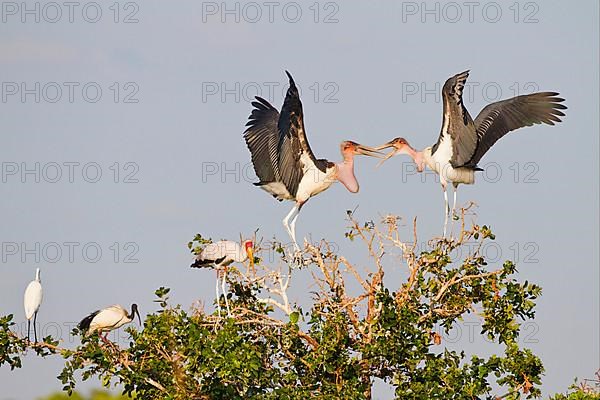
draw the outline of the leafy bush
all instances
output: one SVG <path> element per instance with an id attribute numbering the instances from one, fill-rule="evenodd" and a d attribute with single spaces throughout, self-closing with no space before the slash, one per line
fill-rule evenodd
<path id="1" fill-rule="evenodd" d="M 375 377 L 394 386 L 396 399 L 434 398 L 443 399 L 510 399 L 539 397 L 543 368 L 540 358 L 518 343 L 521 324 L 535 317 L 535 301 L 541 294 L 541 288 L 533 283 L 516 280 L 516 266 L 509 260 L 498 266 L 489 266 L 480 251 L 486 241 L 495 240 L 489 227 L 474 225 L 468 229 L 462 228 L 459 238 L 432 240 L 424 251 L 417 252 L 416 225 L 411 242 L 402 240 L 396 218 L 388 217 L 378 226 L 372 222 L 360 223 L 349 214 L 350 227 L 346 237 L 363 243 L 372 261 L 370 272 L 365 273 L 346 258 L 333 252 L 328 244 L 306 245 L 303 262 L 290 260 L 281 247 L 282 259 L 277 266 L 265 266 L 258 257 L 254 268 L 230 268 L 228 278 L 231 288 L 232 315 L 220 317 L 197 308 L 188 313 L 181 305 L 170 305 L 168 287 L 156 290 L 158 311 L 147 315 L 141 332 L 129 326 L 130 344 L 125 347 L 100 343 L 96 334 L 86 338 L 74 349 L 61 348 L 53 338 L 47 336 L 40 344 L 29 343 L 10 330 L 13 323 L 11 314 L 0 319 L 0 363 L 15 368 L 21 367 L 20 355 L 27 349 L 32 349 L 41 357 L 59 353 L 65 360 L 64 369 L 58 377 L 69 394 L 73 392 L 78 374 L 85 380 L 93 376 L 99 377 L 105 386 L 117 383 L 126 395 L 135 394 L 142 399 L 298 399 L 311 398 L 334 399 L 369 399 Z M 439 332 L 449 332 L 453 325 L 469 314 L 480 319 L 482 329 L 480 334 L 496 344 L 501 351 L 488 357 L 466 356 L 466 352 L 447 349 Z M 315 291 L 308 310 L 289 302 L 287 292 L 296 268 L 308 268 L 313 276 Z M 393 292 L 383 284 L 385 270 L 403 268 L 407 277 Z M 585 393 L 580 388 L 565 395 L 556 395 L 553 399 L 596 399 L 598 395 Z M 197 250 L 208 242 L 198 234 L 190 244 L 190 248 Z M 452 259 L 451 253 L 460 248 L 464 257 Z"/>

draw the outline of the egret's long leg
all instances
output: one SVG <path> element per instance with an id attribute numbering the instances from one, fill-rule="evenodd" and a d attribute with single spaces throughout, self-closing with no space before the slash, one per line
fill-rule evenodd
<path id="1" fill-rule="evenodd" d="M 226 307 L 228 315 L 229 317 L 231 314 L 230 307 L 228 302 L 228 298 L 226 288 L 226 283 L 227 269 L 225 268 L 223 272 L 222 282 L 221 284 L 222 290 L 225 300 Z"/>
<path id="2" fill-rule="evenodd" d="M 34 320 L 33 324 L 34 330 L 34 338 L 36 343 L 38 342 L 37 335 L 36 325 L 37 315 L 37 310 L 34 314 Z"/>
<path id="3" fill-rule="evenodd" d="M 217 267 L 216 271 L 217 275 L 216 282 L 216 300 L 217 306 L 218 316 L 221 317 L 220 298 L 219 293 L 219 270 Z"/>
<path id="4" fill-rule="evenodd" d="M 292 226 L 295 228 L 295 220 L 299 212 L 299 208 L 298 205 L 294 205 L 292 209 L 288 214 L 283 220 L 283 224 L 287 231 L 294 244 L 296 251 L 300 251 L 300 247 L 298 245 L 296 241 L 295 234 L 295 229 L 294 230 L 291 228 L 289 222 L 291 218 L 292 220 Z"/>
<path id="5" fill-rule="evenodd" d="M 28 319 L 28 342 L 30 342 L 30 327 L 31 321 L 32 320 Z"/>
<path id="6" fill-rule="evenodd" d="M 445 205 L 444 206 L 444 221 L 443 236 L 445 239 L 447 230 L 448 217 L 450 210 L 448 201 L 448 197 L 446 188 L 446 184 L 442 185 L 444 196 Z"/>

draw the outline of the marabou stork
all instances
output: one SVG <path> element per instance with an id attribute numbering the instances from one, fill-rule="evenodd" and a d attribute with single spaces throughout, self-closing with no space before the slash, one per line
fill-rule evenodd
<path id="1" fill-rule="evenodd" d="M 244 137 L 251 154 L 254 169 L 260 181 L 254 184 L 266 191 L 279 201 L 286 200 L 294 201 L 295 205 L 283 220 L 283 224 L 294 244 L 296 251 L 300 251 L 295 235 L 295 226 L 298 215 L 304 204 L 312 197 L 329 188 L 336 180 L 341 182 L 351 193 L 359 192 L 359 185 L 354 174 L 354 164 L 353 159 L 355 155 L 380 156 L 376 150 L 351 141 L 345 141 L 339 146 L 344 160 L 336 164 L 325 159 L 316 159 L 307 140 L 303 119 L 303 110 L 297 87 L 290 73 L 286 71 L 289 81 L 289 87 L 280 113 L 266 100 L 257 96 L 255 101 L 251 103 L 254 107 L 248 121 Z"/>
<path id="2" fill-rule="evenodd" d="M 426 165 L 440 176 L 440 181 L 444 194 L 445 207 L 444 234 L 445 238 L 448 218 L 450 212 L 447 191 L 447 183 L 451 182 L 454 189 L 454 198 L 453 211 L 456 206 L 456 192 L 459 184 L 473 184 L 475 179 L 474 172 L 483 170 L 477 165 L 486 152 L 501 138 L 509 132 L 524 127 L 542 123 L 550 125 L 560 122 L 564 113 L 560 111 L 568 108 L 560 103 L 564 101 L 557 92 L 542 92 L 518 96 L 490 104 L 483 108 L 473 121 L 464 105 L 462 97 L 463 89 L 470 71 L 465 71 L 448 79 L 442 88 L 443 110 L 443 122 L 438 140 L 434 145 L 418 151 L 411 147 L 404 138 L 396 138 L 381 146 L 376 147 L 377 151 L 394 146 L 393 151 L 388 154 L 382 162 L 397 154 L 408 154 L 414 161 L 420 173 Z"/>
<path id="3" fill-rule="evenodd" d="M 37 314 L 43 299 L 43 293 L 40 276 L 40 269 L 37 267 L 35 279 L 30 282 L 26 288 L 24 295 L 24 305 L 25 315 L 28 322 L 28 342 L 30 339 L 30 328 L 31 320 L 33 317 L 34 333 L 34 337 L 36 344 L 38 340 L 37 337 L 36 324 Z"/>
<path id="4" fill-rule="evenodd" d="M 128 314 L 126 309 L 119 305 L 113 305 L 93 312 L 81 320 L 81 321 L 78 325 L 79 330 L 87 336 L 91 335 L 93 332 L 98 331 L 101 339 L 106 343 L 108 343 L 107 334 L 111 331 L 117 329 L 122 326 L 133 321 L 135 315 L 136 315 L 141 326 L 141 319 L 138 310 L 138 306 L 134 303 L 131 307 L 131 313 Z M 104 331 L 105 336 L 101 336 Z"/>
<path id="5" fill-rule="evenodd" d="M 222 290 L 225 300 L 226 306 L 229 316 L 230 310 L 225 287 L 226 283 L 227 267 L 234 262 L 241 263 L 249 259 L 251 267 L 254 265 L 254 258 L 253 251 L 254 245 L 251 240 L 246 240 L 242 243 L 243 247 L 237 242 L 226 240 L 222 240 L 217 242 L 208 244 L 196 257 L 195 262 L 190 266 L 193 268 L 201 268 L 214 266 L 217 273 L 216 287 L 217 305 L 219 316 L 221 311 L 219 297 L 219 273 L 222 278 L 221 285 Z"/>

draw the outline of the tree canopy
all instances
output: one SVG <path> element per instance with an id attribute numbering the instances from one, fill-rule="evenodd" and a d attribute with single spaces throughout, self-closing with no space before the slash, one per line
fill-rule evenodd
<path id="1" fill-rule="evenodd" d="M 461 232 L 456 239 L 431 239 L 426 249 L 418 249 L 416 221 L 407 240 L 399 230 L 397 217 L 387 217 L 379 223 L 358 221 L 349 213 L 347 239 L 365 248 L 372 264 L 360 267 L 342 255 L 335 253 L 329 243 L 307 244 L 301 262 L 289 256 L 277 242 L 270 247 L 281 256 L 274 265 L 267 265 L 257 252 L 254 266 L 242 265 L 229 269 L 231 316 L 208 313 L 201 307 L 190 308 L 169 302 L 169 287 L 156 289 L 156 311 L 147 315 L 141 330 L 128 326 L 129 344 L 124 346 L 99 342 L 97 333 L 81 339 L 81 345 L 65 349 L 52 336 L 32 344 L 10 329 L 14 324 L 12 314 L 0 318 L 0 364 L 20 369 L 23 352 L 32 351 L 42 357 L 59 354 L 65 359 L 64 368 L 58 377 L 67 393 L 74 393 L 77 380 L 99 377 L 105 386 L 117 385 L 124 395 L 147 399 L 370 399 L 375 378 L 392 385 L 397 399 L 515 399 L 539 397 L 544 368 L 539 357 L 519 343 L 522 324 L 535 318 L 536 301 L 543 291 L 536 283 L 518 280 L 517 265 L 507 259 L 500 265 L 488 265 L 480 248 L 495 237 L 489 227 L 474 224 L 466 228 L 463 215 Z M 481 328 L 479 334 L 495 344 L 500 351 L 488 356 L 468 355 L 470 349 L 454 350 L 447 347 L 442 334 L 451 331 L 453 324 L 468 316 L 479 320 Z M 309 269 L 314 283 L 310 307 L 290 303 L 287 292 L 298 269 Z M 592 381 L 572 387 L 566 394 L 557 394 L 552 399 L 599 399 L 597 387 Z M 385 284 L 384 276 L 392 268 L 401 269 L 405 278 L 394 286 Z M 188 245 L 196 254 L 209 241 L 198 234 Z M 460 258 L 453 257 L 455 249 L 462 249 Z"/>

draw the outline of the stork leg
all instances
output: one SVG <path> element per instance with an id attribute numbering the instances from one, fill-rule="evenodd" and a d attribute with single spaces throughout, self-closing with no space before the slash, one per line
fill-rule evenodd
<path id="1" fill-rule="evenodd" d="M 231 315 L 230 307 L 228 302 L 228 298 L 226 288 L 226 284 L 227 268 L 225 268 L 223 272 L 223 274 L 221 286 L 225 301 L 228 317 L 229 316 Z"/>
<path id="2" fill-rule="evenodd" d="M 219 294 L 219 270 L 217 267 L 216 272 L 217 275 L 216 280 L 216 301 L 218 316 L 221 317 L 220 297 Z"/>
<path id="3" fill-rule="evenodd" d="M 447 229 L 448 218 L 450 211 L 447 192 L 446 187 L 446 182 L 442 183 L 442 187 L 444 195 L 444 199 L 445 203 L 444 208 L 444 221 L 443 236 L 445 239 L 446 235 Z"/>
<path id="4" fill-rule="evenodd" d="M 104 332 L 104 336 L 102 331 L 100 331 L 99 334 L 100 339 L 105 343 L 105 344 L 110 346 L 111 343 L 109 341 L 107 337 L 108 333 L 108 331 Z"/>
<path id="5" fill-rule="evenodd" d="M 296 249 L 294 256 L 294 262 L 298 267 L 302 266 L 303 260 L 302 252 L 300 248 L 298 246 L 296 242 L 295 235 L 295 226 L 299 213 L 299 211 L 293 218 L 290 225 L 294 236 L 295 249 Z"/>
<path id="6" fill-rule="evenodd" d="M 39 342 L 38 341 L 37 336 L 36 324 L 37 316 L 37 310 L 34 314 L 34 320 L 33 324 L 34 330 L 34 335 L 35 343 Z"/>
<path id="7" fill-rule="evenodd" d="M 454 183 L 453 184 L 453 203 L 452 214 L 454 215 L 456 212 L 457 196 L 457 192 L 458 184 Z"/>
<path id="8" fill-rule="evenodd" d="M 300 207 L 297 203 L 283 220 L 283 224 L 293 242 L 296 251 L 299 252 L 300 248 L 296 242 L 295 231 L 295 223 L 300 210 Z M 291 228 L 289 222 L 291 218 L 292 222 Z"/>
<path id="9" fill-rule="evenodd" d="M 291 221 L 290 226 L 292 233 L 294 242 L 296 246 L 295 246 L 297 250 L 299 250 L 298 245 L 296 241 L 295 232 L 296 221 L 297 221 L 299 214 L 299 210 L 294 216 Z"/>

